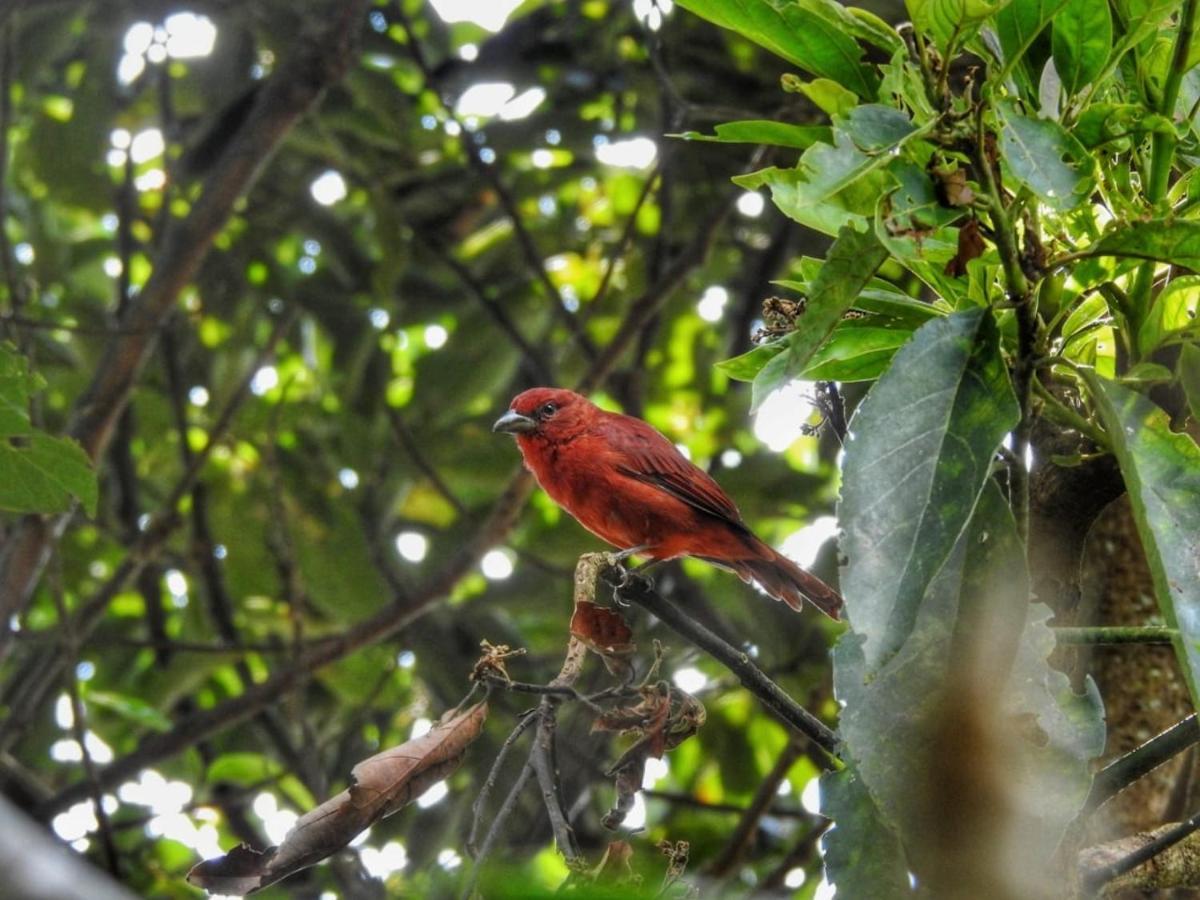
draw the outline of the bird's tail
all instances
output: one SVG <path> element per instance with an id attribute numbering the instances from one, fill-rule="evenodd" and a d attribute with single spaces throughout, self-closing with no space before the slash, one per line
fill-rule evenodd
<path id="1" fill-rule="evenodd" d="M 840 620 L 843 599 L 839 593 L 816 576 L 804 570 L 791 560 L 760 541 L 756 541 L 757 557 L 726 562 L 744 581 L 755 581 L 771 596 L 788 604 L 793 610 L 801 611 L 805 599 L 834 620 Z"/>

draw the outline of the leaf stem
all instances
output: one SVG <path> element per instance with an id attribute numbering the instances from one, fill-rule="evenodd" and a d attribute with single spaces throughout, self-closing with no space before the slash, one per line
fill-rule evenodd
<path id="1" fill-rule="evenodd" d="M 1159 112 L 1173 121 L 1181 85 L 1195 31 L 1198 0 L 1185 0 L 1174 45 L 1171 64 L 1163 90 Z M 1146 199 L 1151 207 L 1157 206 L 1166 195 L 1170 173 L 1173 168 L 1177 137 L 1164 131 L 1154 131 L 1151 144 L 1151 156 L 1146 194 Z M 1133 323 L 1135 330 L 1139 328 L 1150 308 L 1155 264 L 1149 261 L 1139 267 L 1131 294 L 1136 317 Z M 1138 342 L 1134 333 L 1132 345 L 1136 348 Z"/>
<path id="2" fill-rule="evenodd" d="M 1150 626 L 1109 626 L 1057 627 L 1053 629 L 1058 643 L 1071 644 L 1170 644 L 1174 637 L 1178 635 L 1178 630 L 1165 626 L 1152 625 Z"/>

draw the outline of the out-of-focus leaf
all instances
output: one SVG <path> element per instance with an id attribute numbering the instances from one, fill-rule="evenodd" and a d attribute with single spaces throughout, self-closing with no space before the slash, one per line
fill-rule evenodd
<path id="1" fill-rule="evenodd" d="M 900 650 L 878 666 L 868 663 L 861 634 L 846 634 L 835 649 L 835 687 L 845 705 L 839 727 L 860 775 L 887 824 L 902 835 L 917 864 L 938 850 L 924 843 L 929 817 L 943 812 L 930 803 L 927 786 L 942 776 L 942 765 L 993 767 L 1003 759 L 1003 788 L 1009 799 L 1004 823 L 1013 840 L 1021 842 L 1032 871 L 1040 871 L 1085 799 L 1090 785 L 1090 762 L 1104 747 L 1103 713 L 1093 684 L 1083 696 L 1073 694 L 1068 679 L 1046 661 L 1054 645 L 1047 607 L 1029 604 L 1030 580 L 1015 520 L 995 482 L 986 484 L 968 525 L 924 594 L 917 624 Z M 945 743 L 946 722 L 958 718 L 991 746 L 964 745 L 956 753 Z M 992 692 L 993 705 L 977 705 L 972 700 L 980 689 Z M 983 798 L 959 798 L 955 804 L 978 802 Z"/>
<path id="2" fill-rule="evenodd" d="M 161 732 L 169 730 L 172 724 L 170 719 L 156 708 L 138 697 L 101 690 L 89 689 L 85 698 L 88 705 L 105 709 L 126 720 L 142 727 Z"/>
<path id="3" fill-rule="evenodd" d="M 50 513 L 66 511 L 77 498 L 90 516 L 95 514 L 98 497 L 98 484 L 91 462 L 81 447 L 71 439 L 53 437 L 34 428 L 30 419 L 28 406 L 32 392 L 42 386 L 41 378 L 30 372 L 24 358 L 10 345 L 0 343 L 0 509 L 26 513 Z"/>
<path id="4" fill-rule="evenodd" d="M 884 821 L 855 768 L 849 766 L 840 772 L 826 772 L 820 779 L 820 812 L 835 823 L 835 827 L 822 837 L 823 855 L 826 878 L 842 895 L 850 897 L 903 897 L 913 894 L 904 852 L 896 835 Z"/>
<path id="5" fill-rule="evenodd" d="M 861 233 L 846 225 L 842 230 L 828 253 L 827 259 L 810 288 L 805 312 L 797 322 L 797 330 L 788 337 L 788 350 L 774 357 L 763 367 L 754 380 L 752 404 L 756 409 L 773 390 L 802 373 L 816 350 L 824 342 L 887 255 L 872 232 Z"/>
<path id="6" fill-rule="evenodd" d="M 206 779 L 210 784 L 225 782 L 249 787 L 281 774 L 284 769 L 278 762 L 260 753 L 246 752 L 234 752 L 222 754 L 212 761 L 207 770 Z"/>
<path id="7" fill-rule="evenodd" d="M 1127 387 L 1085 371 L 1085 377 L 1122 472 L 1153 579 L 1159 608 L 1168 624 L 1179 631 L 1175 651 L 1187 676 L 1194 702 L 1200 703 L 1200 449 L 1188 434 L 1172 432 L 1167 414 L 1143 395 Z"/>
<path id="8" fill-rule="evenodd" d="M 798 125 L 770 120 L 744 120 L 715 125 L 713 136 L 694 131 L 689 131 L 675 136 L 686 140 L 728 143 L 750 143 L 806 149 L 817 141 L 832 142 L 832 130 L 827 126 Z"/>
<path id="9" fill-rule="evenodd" d="M 1063 87 L 1072 96 L 1089 83 L 1102 71 L 1112 49 L 1112 22 L 1108 3 L 1091 0 L 1069 0 L 1053 17 L 1052 47 L 1055 66 Z"/>
<path id="10" fill-rule="evenodd" d="M 69 439 L 52 437 L 41 432 L 23 436 L 12 436 L 0 440 L 0 508 L 18 512 L 35 512 L 50 513 L 67 511 L 75 498 L 80 501 L 90 516 L 95 514 L 98 497 L 96 475 L 86 454 L 78 444 Z"/>
<path id="11" fill-rule="evenodd" d="M 1019 413 L 999 347 L 997 329 L 989 311 L 971 310 L 926 323 L 901 351 L 854 415 L 847 444 L 839 518 L 845 533 L 839 547 L 846 560 L 841 581 L 852 629 L 866 642 L 863 651 L 872 670 L 902 647 L 915 625 L 927 588 L 968 521 L 1002 438 L 1017 422 Z"/>
<path id="12" fill-rule="evenodd" d="M 862 50 L 841 27 L 799 4 L 782 4 L 778 7 L 762 0 L 680 0 L 684 8 L 720 26 L 734 31 L 785 59 L 807 72 L 836 80 L 864 98 L 873 98 L 878 82 L 872 70 L 861 61 Z"/>
<path id="13" fill-rule="evenodd" d="M 996 105 L 1001 124 L 1000 143 L 1003 157 L 1015 177 L 1049 206 L 1060 211 L 1070 210 L 1084 200 L 1092 190 L 1094 161 L 1080 143 L 1056 122 L 1028 116 L 1020 112 L 1015 101 L 1005 100 Z"/>
<path id="14" fill-rule="evenodd" d="M 302 816 L 279 845 L 258 852 L 242 844 L 223 856 L 199 862 L 186 876 L 190 883 L 214 893 L 243 895 L 263 888 L 340 850 L 368 826 L 402 808 L 435 783 L 451 774 L 461 762 L 467 747 L 480 735 L 487 712 L 487 703 L 480 703 L 442 722 L 425 735 L 362 761 L 353 768 L 351 787 Z"/>

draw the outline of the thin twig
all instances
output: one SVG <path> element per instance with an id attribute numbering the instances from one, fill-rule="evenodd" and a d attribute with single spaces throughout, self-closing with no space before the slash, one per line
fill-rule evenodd
<path id="1" fill-rule="evenodd" d="M 798 741 L 788 741 L 772 768 L 760 784 L 750 804 L 722 849 L 709 866 L 709 874 L 718 879 L 727 877 L 742 859 L 779 789 L 793 765 L 802 756 L 802 750 Z"/>
<path id="2" fill-rule="evenodd" d="M 472 807 L 473 819 L 472 826 L 466 844 L 467 853 L 481 862 L 482 856 L 477 850 L 477 839 L 490 794 L 494 790 L 502 766 L 510 752 L 524 732 L 536 722 L 536 710 L 530 710 L 520 716 L 517 724 L 501 746 L 493 762 L 489 772 Z M 493 837 L 490 830 L 487 837 Z M 497 826 L 493 822 L 492 831 Z"/>
<path id="3" fill-rule="evenodd" d="M 642 579 L 630 576 L 617 590 L 622 599 L 636 604 L 650 612 L 683 637 L 708 653 L 732 672 L 746 688 L 762 702 L 764 706 L 795 731 L 811 740 L 820 749 L 818 759 L 825 768 L 832 770 L 841 766 L 838 756 L 839 740 L 836 734 L 796 702 L 762 671 L 746 653 L 738 650 L 658 594 Z M 626 574 L 617 566 L 613 565 L 608 572 Z"/>
<path id="4" fill-rule="evenodd" d="M 1108 882 L 1150 860 L 1200 829 L 1200 811 L 1187 820 L 1157 835 L 1142 846 L 1122 857 L 1085 874 L 1083 881 L 1086 891 L 1096 892 Z"/>
<path id="5" fill-rule="evenodd" d="M 510 817 L 522 792 L 534 775 L 532 764 L 527 761 L 523 766 L 517 778 L 514 782 L 490 827 L 472 867 L 466 886 L 461 896 L 466 900 L 474 895 L 474 891 L 483 863 L 495 845 L 503 826 Z M 536 721 L 536 717 L 529 720 Z"/>
<path id="6" fill-rule="evenodd" d="M 1128 753 L 1111 762 L 1096 774 L 1081 814 L 1091 812 L 1135 781 L 1200 741 L 1200 722 L 1196 714 L 1192 714 Z"/>
<path id="7" fill-rule="evenodd" d="M 1062 626 L 1053 629 L 1057 642 L 1065 644 L 1143 644 L 1152 645 L 1171 644 L 1174 638 L 1178 636 L 1179 630 L 1164 626 L 1100 626 L 1072 627 Z"/>

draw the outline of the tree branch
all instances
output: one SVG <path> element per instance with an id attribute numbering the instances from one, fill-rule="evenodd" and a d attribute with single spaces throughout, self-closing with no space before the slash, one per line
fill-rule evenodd
<path id="1" fill-rule="evenodd" d="M 1096 774 L 1081 815 L 1091 812 L 1135 781 L 1200 741 L 1200 722 L 1196 714 L 1192 714 L 1140 746 L 1110 763 Z"/>
<path id="2" fill-rule="evenodd" d="M 120 319 L 121 333 L 109 338 L 88 388 L 77 401 L 68 431 L 95 461 L 103 456 L 115 423 L 127 405 L 134 386 L 156 344 L 159 329 L 174 307 L 182 289 L 193 280 L 215 238 L 233 215 L 236 204 L 254 184 L 273 151 L 299 119 L 317 102 L 325 88 L 342 77 L 350 62 L 353 44 L 367 6 L 366 0 L 330 5 L 327 25 L 320 33 L 307 35 L 264 84 L 248 117 L 216 163 L 188 216 L 170 222 L 146 284 Z M 59 516 L 51 524 L 31 515 L 22 520 L 0 558 L 0 649 L 8 636 L 7 622 L 29 602 L 52 548 L 66 527 L 67 517 Z"/>
<path id="3" fill-rule="evenodd" d="M 835 733 L 795 701 L 753 663 L 748 655 L 729 644 L 655 592 L 643 578 L 627 577 L 617 588 L 618 595 L 623 600 L 637 604 L 658 618 L 674 631 L 709 654 L 733 673 L 744 687 L 757 697 L 764 706 L 795 732 L 807 738 L 819 748 L 817 761 L 826 769 L 833 770 L 842 767 L 838 758 L 839 740 Z M 611 561 L 605 575 L 616 575 L 618 579 L 629 574 Z"/>

